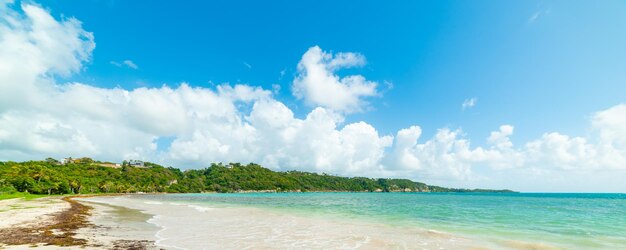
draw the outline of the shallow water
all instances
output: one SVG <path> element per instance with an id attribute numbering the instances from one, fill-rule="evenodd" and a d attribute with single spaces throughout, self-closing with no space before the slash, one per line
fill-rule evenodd
<path id="1" fill-rule="evenodd" d="M 194 249 L 203 247 L 214 248 L 276 247 L 283 248 L 403 248 L 428 249 L 626 249 L 626 195 L 620 194 L 440 194 L 408 193 L 273 193 L 269 194 L 186 194 L 146 195 L 118 198 L 156 215 L 151 221 L 165 229 L 160 231 L 162 245 Z M 207 237 L 211 237 L 218 246 L 206 242 Z M 180 229 L 184 221 L 186 229 Z"/>
<path id="2" fill-rule="evenodd" d="M 131 209 L 123 206 L 112 205 L 108 203 L 103 204 L 91 202 L 84 198 L 74 198 L 82 202 L 87 201 L 85 205 L 96 206 L 97 209 L 91 211 L 90 222 L 96 227 L 85 227 L 80 229 L 79 236 L 83 238 L 85 237 L 93 241 L 94 245 L 101 245 L 108 246 L 111 241 L 122 240 L 147 240 L 151 241 L 156 240 L 155 233 L 161 228 L 146 222 L 154 216 L 142 212 L 135 209 Z"/>

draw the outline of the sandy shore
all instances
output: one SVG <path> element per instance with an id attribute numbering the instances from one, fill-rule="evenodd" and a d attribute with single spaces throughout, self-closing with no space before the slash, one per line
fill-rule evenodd
<path id="1" fill-rule="evenodd" d="M 473 250 L 498 249 L 470 239 L 442 232 L 412 227 L 395 226 L 341 217 L 317 216 L 290 213 L 251 207 L 215 206 L 182 200 L 168 200 L 166 195 L 129 196 L 103 197 L 86 198 L 79 200 L 125 207 L 141 211 L 154 215 L 149 222 L 159 227 L 156 237 L 156 245 L 171 249 L 423 249 L 469 249 Z"/>
<path id="2" fill-rule="evenodd" d="M 154 245 L 154 235 L 158 228 L 146 222 L 151 216 L 138 211 L 122 207 L 75 200 L 67 197 L 48 197 L 33 200 L 13 199 L 0 201 L 0 249 L 22 249 L 36 247 L 43 249 L 57 249 L 61 246 L 65 249 L 160 249 Z"/>
<path id="3" fill-rule="evenodd" d="M 503 247 L 442 232 L 412 227 L 401 227 L 365 221 L 334 217 L 302 215 L 249 207 L 216 207 L 201 203 L 187 202 L 181 200 L 169 201 L 161 196 L 120 195 L 116 196 L 76 197 L 50 197 L 31 200 L 13 199 L 0 201 L 0 249 L 28 249 L 34 247 L 41 249 L 244 249 L 450 249 L 554 249 L 520 242 L 507 244 Z"/>
<path id="4" fill-rule="evenodd" d="M 178 201 L 169 201 L 160 196 L 121 195 L 110 197 L 103 196 L 91 197 L 50 197 L 32 200 L 16 199 L 0 201 L 0 249 L 27 249 L 33 247 L 40 249 L 242 249 L 447 249 L 552 249 L 533 245 L 508 245 L 504 248 L 447 233 L 412 227 L 400 227 L 371 222 L 333 217 L 308 216 L 250 207 L 216 207 L 201 203 Z"/>

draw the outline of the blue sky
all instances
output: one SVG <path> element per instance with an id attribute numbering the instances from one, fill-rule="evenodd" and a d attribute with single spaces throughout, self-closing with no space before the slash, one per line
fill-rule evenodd
<path id="1" fill-rule="evenodd" d="M 80 58 L 81 65 L 70 74 L 41 73 L 52 76 L 58 86 L 73 82 L 108 90 L 116 88 L 131 91 L 141 88 L 158 89 L 165 85 L 175 89 L 182 84 L 215 91 L 222 84 L 250 86 L 273 92 L 271 99 L 284 105 L 295 114 L 295 119 L 304 119 L 319 106 L 334 111 L 320 103 L 311 104 L 307 97 L 297 97 L 292 90 L 299 75 L 298 64 L 309 49 L 317 45 L 325 53 L 336 55 L 341 52 L 352 52 L 367 59 L 361 66 L 340 69 L 333 73 L 338 77 L 360 75 L 377 84 L 374 95 L 362 96 L 362 110 L 346 112 L 335 110 L 341 118 L 336 129 L 363 121 L 375 129 L 379 138 L 390 136 L 389 140 L 398 140 L 397 131 L 418 125 L 421 132 L 418 142 L 425 142 L 442 130 L 459 131 L 459 136 L 471 142 L 471 147 L 490 147 L 487 138 L 504 125 L 514 126 L 514 132 L 506 136 L 521 154 L 527 154 L 526 144 L 553 132 L 573 138 L 581 137 L 590 145 L 604 139 L 603 127 L 598 129 L 599 112 L 612 110 L 626 100 L 626 3 L 622 1 L 339 1 L 173 1 L 43 1 L 33 3 L 48 11 L 57 23 L 72 17 L 82 22 L 80 28 L 93 34 L 95 49 L 88 51 L 90 58 Z M 476 186 L 479 180 L 507 174 L 472 161 L 470 170 L 480 176 L 473 181 L 432 177 L 433 182 L 461 186 Z M 176 132 L 153 133 L 159 151 L 167 151 L 170 143 L 184 137 Z M 15 154 L 17 158 L 38 157 L 45 154 L 62 155 L 70 153 L 61 151 L 27 151 Z M 246 120 L 254 103 L 237 103 L 240 118 Z M 417 179 L 424 176 L 392 171 L 383 167 L 384 172 L 374 172 Z M 102 157 L 118 160 L 127 153 L 103 154 Z M 386 156 L 396 148 L 395 143 L 382 147 Z M 18 1 L 11 9 L 26 16 Z M 474 105 L 463 108 L 461 104 L 474 98 Z M 556 163 L 544 162 L 535 166 L 525 166 L 530 169 Z M 175 160 L 159 155 L 164 162 L 175 164 Z M 214 159 L 240 161 L 237 157 L 225 157 Z M 565 185 L 545 189 L 560 190 L 570 188 Z M 504 183 L 494 182 L 487 187 L 502 187 Z M 157 154 L 131 154 L 141 158 Z M 314 165 L 314 171 L 331 171 Z M 611 141 L 611 147 L 621 146 L 620 142 Z M 337 169 L 336 174 L 352 174 Z M 11 153 L 0 155 L 11 159 Z"/>
<path id="2" fill-rule="evenodd" d="M 522 1 L 516 2 L 494 1 L 398 1 L 382 4 L 377 1 L 361 1 L 357 4 L 349 1 L 192 1 L 179 3 L 147 1 L 41 1 L 42 5 L 50 9 L 55 16 L 72 16 L 82 21 L 85 29 L 95 33 L 97 46 L 92 61 L 75 79 L 99 86 L 133 88 L 147 86 L 175 85 L 181 82 L 207 87 L 221 83 L 245 83 L 270 89 L 272 84 L 281 84 L 279 98 L 302 117 L 310 110 L 294 99 L 289 89 L 294 76 L 297 61 L 309 47 L 317 45 L 326 50 L 359 52 L 367 57 L 368 66 L 355 70 L 373 80 L 392 82 L 393 88 L 384 92 L 381 97 L 371 99 L 373 110 L 348 117 L 348 121 L 366 120 L 384 133 L 392 133 L 401 128 L 417 123 L 429 134 L 441 127 L 462 127 L 476 143 L 481 143 L 488 133 L 503 123 L 514 123 L 518 131 L 512 140 L 526 141 L 548 131 L 561 131 L 573 135 L 586 135 L 586 115 L 624 101 L 626 97 L 626 34 L 626 4 L 622 1 L 606 1 L 601 4 L 591 1 Z M 111 65 L 109 61 L 121 61 L 128 59 L 140 66 L 138 70 L 121 69 Z M 460 108 L 464 99 L 478 98 L 477 106 L 464 112 Z"/>

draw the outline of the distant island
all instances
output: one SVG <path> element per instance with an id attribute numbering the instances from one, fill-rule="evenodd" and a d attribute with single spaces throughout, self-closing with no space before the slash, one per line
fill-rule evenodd
<path id="1" fill-rule="evenodd" d="M 10 162 L 0 162 L 0 194 L 4 193 L 21 192 L 33 194 L 86 194 L 109 193 L 190 193 L 213 192 L 225 193 L 242 192 L 514 192 L 510 190 L 463 189 L 434 186 L 406 179 L 373 178 L 359 177 L 346 177 L 297 171 L 288 171 L 284 172 L 274 171 L 253 163 L 245 165 L 238 163 L 223 164 L 215 163 L 204 169 L 192 169 L 183 171 L 172 167 L 164 167 L 154 163 L 139 161 L 125 161 L 120 164 L 98 161 L 88 158 L 72 159 L 68 158 L 61 161 L 50 158 L 42 161 Z"/>

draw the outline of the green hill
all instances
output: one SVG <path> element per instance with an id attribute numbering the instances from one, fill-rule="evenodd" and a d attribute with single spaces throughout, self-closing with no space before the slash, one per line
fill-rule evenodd
<path id="1" fill-rule="evenodd" d="M 275 192 L 345 191 L 358 192 L 512 192 L 508 190 L 480 190 L 454 189 L 428 185 L 406 179 L 376 179 L 361 177 L 345 177 L 296 171 L 281 172 L 273 171 L 252 163 L 245 165 L 234 163 L 226 165 L 214 164 L 207 168 L 182 171 L 174 168 L 146 162 L 144 167 L 133 167 L 126 164 L 119 167 L 110 167 L 116 164 L 94 161 L 88 158 L 83 158 L 66 164 L 61 164 L 55 160 L 19 162 L 0 162 L 0 193 L 21 192 L 36 194 L 72 194 L 105 193 L 161 192 L 176 193 L 207 192 L 245 192 L 252 191 Z"/>

